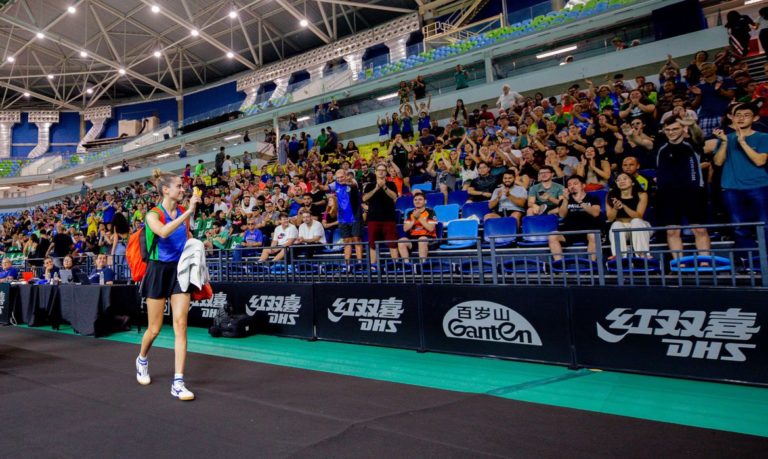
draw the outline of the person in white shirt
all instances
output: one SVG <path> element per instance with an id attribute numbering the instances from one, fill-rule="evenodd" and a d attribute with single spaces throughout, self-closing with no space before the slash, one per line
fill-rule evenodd
<path id="1" fill-rule="evenodd" d="M 225 160 L 222 165 L 222 173 L 225 177 L 229 177 L 233 167 L 233 164 L 231 160 L 231 156 L 227 155 Z"/>
<path id="2" fill-rule="evenodd" d="M 501 109 L 508 110 L 513 110 L 516 106 L 524 101 L 524 97 L 519 93 L 511 90 L 509 85 L 505 84 L 502 88 L 502 93 L 496 102 L 496 106 Z"/>
<path id="3" fill-rule="evenodd" d="M 263 262 L 268 260 L 270 255 L 274 255 L 273 261 L 278 261 L 283 260 L 286 256 L 287 248 L 294 244 L 298 236 L 298 231 L 296 227 L 290 223 L 287 213 L 281 212 L 279 218 L 281 224 L 274 229 L 271 248 L 263 250 L 259 260 Z"/>
<path id="4" fill-rule="evenodd" d="M 241 203 L 240 207 L 243 213 L 247 217 L 251 217 L 253 213 L 256 203 L 254 199 L 252 199 L 250 195 L 244 195 L 243 199 Z"/>
<path id="5" fill-rule="evenodd" d="M 215 196 L 214 201 L 214 205 L 213 210 L 216 215 L 219 211 L 223 211 L 225 214 L 229 214 L 229 209 L 230 211 L 228 204 L 222 200 L 221 196 Z"/>
<path id="6" fill-rule="evenodd" d="M 315 254 L 319 247 L 314 245 L 326 244 L 325 229 L 320 222 L 312 218 L 311 212 L 303 209 L 300 213 L 302 222 L 298 230 L 298 237 L 294 244 L 294 253 L 298 256 L 303 256 L 310 258 Z"/>

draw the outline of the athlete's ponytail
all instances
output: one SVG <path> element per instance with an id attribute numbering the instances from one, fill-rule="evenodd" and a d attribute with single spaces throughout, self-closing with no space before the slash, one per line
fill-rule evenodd
<path id="1" fill-rule="evenodd" d="M 176 175 L 165 172 L 158 168 L 155 168 L 152 173 L 152 178 L 161 196 L 162 196 L 162 188 L 171 186 L 173 179 L 177 177 Z"/>

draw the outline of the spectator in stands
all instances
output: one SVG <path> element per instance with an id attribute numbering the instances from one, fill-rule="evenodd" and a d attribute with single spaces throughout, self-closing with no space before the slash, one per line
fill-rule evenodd
<path id="1" fill-rule="evenodd" d="M 379 129 L 379 142 L 380 146 L 384 147 L 388 147 L 390 142 L 390 136 L 389 131 L 391 122 L 386 113 L 383 117 L 377 115 L 377 125 Z"/>
<path id="2" fill-rule="evenodd" d="M 82 276 L 82 272 L 80 268 L 74 265 L 74 260 L 72 256 L 67 256 L 63 258 L 62 267 L 60 273 L 62 282 L 66 283 L 79 282 Z M 71 273 L 68 277 L 66 274 L 67 270 Z"/>
<path id="3" fill-rule="evenodd" d="M 367 213 L 367 220 L 370 257 L 371 263 L 375 263 L 377 259 L 377 249 L 376 242 L 386 241 L 392 258 L 397 258 L 398 254 L 396 242 L 397 236 L 396 227 L 395 202 L 398 197 L 397 189 L 395 184 L 387 181 L 388 169 L 386 163 L 378 163 L 375 169 L 375 182 L 364 184 L 362 200 L 368 206 Z"/>
<path id="4" fill-rule="evenodd" d="M 126 159 L 123 159 L 119 171 L 122 173 L 128 172 L 129 171 L 129 167 L 128 163 Z"/>
<path id="5" fill-rule="evenodd" d="M 669 118 L 664 124 L 663 132 L 667 140 L 659 142 L 657 153 L 657 220 L 661 226 L 682 225 L 685 219 L 689 225 L 706 224 L 707 210 L 707 198 L 701 166 L 701 131 L 692 119 Z M 700 255 L 709 255 L 710 239 L 706 228 L 693 228 L 695 243 Z M 667 229 L 667 242 L 675 258 L 681 257 L 683 247 L 679 229 Z M 646 148 L 654 149 L 653 143 L 646 140 L 638 139 Z"/>
<path id="6" fill-rule="evenodd" d="M 462 124 L 467 122 L 469 118 L 463 99 L 457 99 L 452 115 L 452 121 Z M 433 134 L 439 137 L 444 133 L 438 134 L 434 133 Z M 448 130 L 446 127 L 446 131 Z"/>
<path id="7" fill-rule="evenodd" d="M 314 219 L 310 211 L 302 209 L 299 213 L 302 222 L 298 229 L 298 236 L 293 245 L 293 250 L 296 255 L 312 258 L 319 248 L 314 245 L 326 244 L 325 230 L 320 222 Z"/>
<path id="8" fill-rule="evenodd" d="M 215 250 L 224 250 L 227 248 L 229 239 L 229 231 L 224 227 L 220 221 L 214 221 L 210 230 L 206 231 L 206 239 L 204 243 L 205 248 L 210 251 Z"/>
<path id="9" fill-rule="evenodd" d="M 225 177 L 229 177 L 231 174 L 233 166 L 230 155 L 226 155 L 224 161 L 222 165 L 222 175 Z"/>
<path id="10" fill-rule="evenodd" d="M 468 188 L 469 198 L 469 202 L 481 202 L 488 201 L 492 196 L 494 191 L 497 187 L 498 183 L 498 178 L 490 173 L 491 169 L 488 163 L 484 161 L 478 162 L 478 177 L 472 180 Z"/>
<path id="11" fill-rule="evenodd" d="M 223 172 L 223 165 L 226 157 L 225 154 L 225 147 L 221 146 L 219 150 L 215 157 L 214 162 L 214 166 L 217 176 L 221 176 Z"/>
<path id="12" fill-rule="evenodd" d="M 628 237 L 632 243 L 633 257 L 650 257 L 650 231 L 637 231 L 644 228 L 649 228 L 650 224 L 643 219 L 648 206 L 648 194 L 641 188 L 639 183 L 629 174 L 621 171 L 617 176 L 613 186 L 606 197 L 606 216 L 608 222 L 613 222 L 609 232 L 609 240 L 611 247 L 612 257 L 616 257 L 620 252 L 620 257 L 629 256 L 626 245 Z M 620 245 L 617 250 L 614 230 L 632 228 L 632 233 L 620 233 L 619 238 Z"/>
<path id="13" fill-rule="evenodd" d="M 735 97 L 736 86 L 735 82 L 730 78 L 717 75 L 717 69 L 714 63 L 707 62 L 701 65 L 701 83 L 690 86 L 690 91 L 695 97 L 692 103 L 692 108 L 699 110 L 699 125 L 705 138 L 711 135 L 713 131 L 721 126 L 721 120 L 730 102 Z"/>
<path id="14" fill-rule="evenodd" d="M 558 213 L 562 200 L 561 198 L 564 192 L 564 187 L 558 183 L 552 182 L 556 171 L 550 166 L 545 165 L 540 168 L 537 175 L 539 182 L 529 188 L 528 193 L 528 198 L 527 215 L 539 215 L 551 213 Z"/>
<path id="15" fill-rule="evenodd" d="M 113 270 L 107 266 L 108 259 L 106 254 L 99 254 L 95 256 L 94 263 L 95 267 L 89 276 L 89 280 L 91 284 L 97 284 L 112 285 L 115 279 L 115 274 Z"/>
<path id="16" fill-rule="evenodd" d="M 429 254 L 429 243 L 436 238 L 437 219 L 433 209 L 426 207 L 426 199 L 424 195 L 420 190 L 416 190 L 413 195 L 413 201 L 414 209 L 406 217 L 404 222 L 403 231 L 409 236 L 401 238 L 398 244 L 398 250 L 400 255 L 406 262 L 410 262 L 410 252 L 413 247 L 413 242 L 417 242 L 420 262 L 426 261 Z"/>
<path id="17" fill-rule="evenodd" d="M 279 217 L 279 225 L 275 228 L 270 248 L 264 249 L 261 254 L 260 261 L 265 262 L 269 260 L 270 255 L 274 255 L 273 261 L 279 261 L 284 259 L 287 255 L 287 248 L 293 245 L 298 236 L 298 231 L 296 227 L 290 223 L 289 217 L 286 213 L 282 212 Z"/>
<path id="18" fill-rule="evenodd" d="M 426 83 L 424 79 L 423 75 L 418 75 L 411 83 L 412 88 L 414 97 L 414 101 L 416 101 L 424 99 L 426 95 Z"/>
<path id="19" fill-rule="evenodd" d="M 195 168 L 194 176 L 197 177 L 202 177 L 205 171 L 205 167 L 204 160 L 200 159 L 199 159 L 197 164 Z"/>
<path id="20" fill-rule="evenodd" d="M 60 272 L 59 268 L 55 266 L 52 258 L 48 257 L 43 260 L 43 272 L 41 277 L 47 281 L 51 281 L 55 278 L 61 279 Z"/>
<path id="21" fill-rule="evenodd" d="M 353 247 L 351 244 L 355 244 L 354 248 L 357 259 L 361 261 L 363 257 L 362 250 L 362 246 L 358 244 L 360 240 L 361 230 L 361 221 L 359 217 L 360 206 L 359 197 L 359 193 L 357 184 L 343 169 L 339 169 L 335 174 L 335 182 L 323 187 L 324 190 L 335 194 L 337 209 L 337 218 L 339 230 L 341 233 L 342 240 L 345 244 L 344 249 L 344 257 L 345 261 L 350 261 Z"/>
<path id="22" fill-rule="evenodd" d="M 490 199 L 489 204 L 490 213 L 485 216 L 485 220 L 503 217 L 512 217 L 516 219 L 519 227 L 524 213 L 528 195 L 526 190 L 523 186 L 516 184 L 517 175 L 514 169 L 509 169 L 503 173 L 501 185 L 495 189 Z"/>
<path id="23" fill-rule="evenodd" d="M 644 191 L 649 191 L 649 182 L 647 178 L 643 176 L 639 173 L 640 165 L 638 159 L 632 156 L 626 156 L 622 162 L 621 168 L 622 172 L 627 174 L 634 180 L 639 184 L 640 188 Z"/>
<path id="24" fill-rule="evenodd" d="M 605 188 L 611 176 L 611 167 L 609 161 L 604 158 L 601 159 L 597 157 L 595 148 L 590 146 L 586 148 L 581 160 L 575 168 L 576 174 L 585 178 L 586 184 L 586 191 L 593 191 Z"/>
<path id="25" fill-rule="evenodd" d="M 749 50 L 750 32 L 758 27 L 750 17 L 742 14 L 735 10 L 732 10 L 727 13 L 727 21 L 724 26 L 728 32 L 731 48 L 734 54 L 739 58 L 744 57 L 748 54 Z"/>
<path id="26" fill-rule="evenodd" d="M 285 166 L 288 160 L 288 135 L 282 135 L 279 142 L 278 147 L 278 156 L 277 154 L 278 161 L 279 166 Z"/>
<path id="27" fill-rule="evenodd" d="M 60 266 L 63 257 L 70 254 L 72 252 L 74 245 L 72 238 L 67 232 L 62 223 L 58 222 L 55 227 L 56 229 L 56 234 L 52 237 L 52 242 L 45 256 L 53 256 L 55 265 Z M 122 220 L 125 220 L 121 214 Z"/>
<path id="28" fill-rule="evenodd" d="M 510 86 L 508 84 L 504 84 L 502 88 L 502 93 L 499 97 L 496 103 L 496 107 L 508 111 L 514 111 L 518 106 L 524 102 L 524 97 L 519 93 L 511 90 Z"/>
<path id="29" fill-rule="evenodd" d="M 721 181 L 723 199 L 732 223 L 764 222 L 768 224 L 768 152 L 768 134 L 754 131 L 752 126 L 758 119 L 758 109 L 752 104 L 738 104 L 730 109 L 728 117 L 731 121 L 734 131 L 727 135 L 720 129 L 713 131 L 719 142 L 714 158 L 715 165 L 723 167 Z M 742 248 L 755 247 L 752 228 L 738 227 L 734 231 L 737 247 Z M 768 231 L 765 232 L 766 240 L 768 242 Z"/>
<path id="30" fill-rule="evenodd" d="M 620 51 L 626 48 L 627 47 L 626 43 L 622 39 L 618 37 L 614 37 L 611 41 L 611 42 L 615 49 L 615 51 Z"/>
<path id="31" fill-rule="evenodd" d="M 263 246 L 264 238 L 263 233 L 256 227 L 256 223 L 253 218 L 249 218 L 244 228 L 243 239 L 237 248 L 241 255 L 241 257 L 247 257 L 254 256 L 258 253 L 258 249 Z"/>
<path id="32" fill-rule="evenodd" d="M 1 265 L 2 269 L 0 271 L 0 282 L 4 283 L 13 282 L 19 279 L 19 275 L 18 270 L 12 266 L 12 261 L 7 257 L 3 259 Z"/>
<path id="33" fill-rule="evenodd" d="M 460 63 L 456 67 L 454 75 L 454 79 L 456 87 L 456 90 L 464 89 L 469 87 L 468 82 L 469 77 L 468 73 Z"/>
<path id="34" fill-rule="evenodd" d="M 561 220 L 559 229 L 564 232 L 579 231 L 586 231 L 599 230 L 601 225 L 600 219 L 601 207 L 598 197 L 587 194 L 584 190 L 584 178 L 577 175 L 568 178 L 567 187 L 562 193 L 557 213 Z M 596 233 L 591 232 L 586 234 L 552 234 L 548 236 L 549 247 L 554 260 L 562 260 L 562 243 L 569 245 L 586 239 L 588 252 L 594 261 L 596 257 Z"/>

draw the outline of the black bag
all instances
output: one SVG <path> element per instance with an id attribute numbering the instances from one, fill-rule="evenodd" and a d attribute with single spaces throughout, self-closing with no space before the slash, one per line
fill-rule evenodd
<path id="1" fill-rule="evenodd" d="M 209 334 L 214 337 L 241 338 L 253 334 L 253 328 L 251 323 L 252 318 L 246 314 L 233 314 L 230 308 L 220 310 L 214 319 L 214 323 L 209 329 Z"/>

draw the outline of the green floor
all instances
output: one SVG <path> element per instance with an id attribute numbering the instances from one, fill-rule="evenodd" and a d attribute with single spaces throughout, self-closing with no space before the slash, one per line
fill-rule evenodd
<path id="1" fill-rule="evenodd" d="M 615 372 L 582 370 L 572 371 L 563 367 L 432 353 L 421 353 L 405 350 L 318 341 L 314 342 L 269 336 L 257 336 L 241 339 L 210 338 L 205 329 L 189 328 L 189 351 L 205 354 L 271 364 L 447 390 L 487 394 L 504 398 L 707 428 L 757 435 L 768 437 L 768 389 L 744 386 L 635 375 Z M 134 331 L 112 335 L 104 339 L 127 343 L 139 344 L 141 336 Z M 173 349 L 173 330 L 167 325 L 154 345 Z M 71 333 L 65 326 L 61 332 Z"/>

